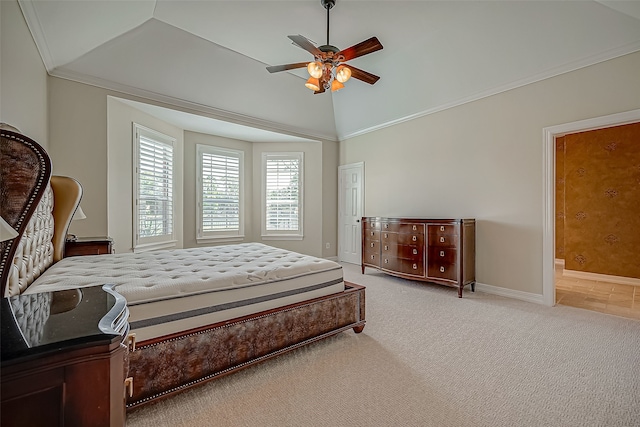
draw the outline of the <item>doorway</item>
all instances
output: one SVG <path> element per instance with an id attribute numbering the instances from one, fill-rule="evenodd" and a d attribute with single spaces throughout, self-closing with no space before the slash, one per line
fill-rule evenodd
<path id="1" fill-rule="evenodd" d="M 360 265 L 361 261 L 361 220 L 364 210 L 364 162 L 357 163 L 339 166 L 339 175 L 338 180 L 339 190 L 338 213 L 338 261 Z"/>
<path id="2" fill-rule="evenodd" d="M 543 225 L 543 301 L 545 305 L 552 306 L 556 304 L 556 294 L 555 277 L 556 273 L 555 262 L 555 153 L 555 139 L 567 134 L 599 129 L 633 123 L 640 121 L 640 109 L 627 112 L 559 125 L 543 129 L 544 141 L 543 164 L 544 193 L 543 208 L 544 212 Z"/>

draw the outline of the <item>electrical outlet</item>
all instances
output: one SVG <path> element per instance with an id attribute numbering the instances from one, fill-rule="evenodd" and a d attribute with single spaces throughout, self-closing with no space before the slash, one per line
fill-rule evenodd
<path id="1" fill-rule="evenodd" d="M 326 250 L 327 249 L 330 249 L 330 244 L 328 241 L 325 245 Z"/>

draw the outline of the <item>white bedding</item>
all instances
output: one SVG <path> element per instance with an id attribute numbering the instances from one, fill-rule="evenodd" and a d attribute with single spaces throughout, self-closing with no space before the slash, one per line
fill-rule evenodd
<path id="1" fill-rule="evenodd" d="M 272 247 L 256 243 L 142 253 L 87 256 L 65 258 L 52 266 L 33 283 L 25 293 L 32 293 L 115 283 L 117 292 L 126 298 L 129 306 L 131 328 L 140 342 L 145 340 L 326 295 L 344 290 L 342 266 L 332 261 Z"/>

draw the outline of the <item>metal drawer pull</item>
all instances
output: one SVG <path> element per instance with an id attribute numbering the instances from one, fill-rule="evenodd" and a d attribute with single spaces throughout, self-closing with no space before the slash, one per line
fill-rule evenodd
<path id="1" fill-rule="evenodd" d="M 127 337 L 128 345 L 130 353 L 131 352 L 135 351 L 136 347 L 136 333 L 129 333 Z"/>
<path id="2" fill-rule="evenodd" d="M 444 257 L 445 254 L 444 251 L 440 251 L 440 256 L 443 257 Z"/>
<path id="3" fill-rule="evenodd" d="M 413 264 L 413 269 L 416 270 L 418 268 L 416 263 Z"/>
<path id="4" fill-rule="evenodd" d="M 370 246 L 373 248 L 375 245 L 375 243 L 371 243 Z"/>
<path id="5" fill-rule="evenodd" d="M 125 389 L 128 393 L 129 397 L 132 397 L 133 395 L 133 377 L 129 377 L 124 380 Z"/>
<path id="6" fill-rule="evenodd" d="M 375 233 L 372 231 L 371 232 L 371 236 L 374 236 Z"/>
<path id="7" fill-rule="evenodd" d="M 413 242 L 417 241 L 417 236 L 413 235 L 415 236 L 412 236 L 412 241 L 415 241 Z"/>
<path id="8" fill-rule="evenodd" d="M 445 267 L 443 266 L 440 267 L 440 272 L 444 273 L 445 271 Z"/>
<path id="9" fill-rule="evenodd" d="M 386 250 L 388 250 L 388 245 L 385 245 L 384 248 Z"/>
<path id="10" fill-rule="evenodd" d="M 390 261 L 387 259 L 385 259 L 384 262 L 386 264 Z"/>
<path id="11" fill-rule="evenodd" d="M 413 250 L 413 254 L 416 255 L 418 252 L 418 250 L 414 248 Z"/>
<path id="12" fill-rule="evenodd" d="M 443 243 L 445 242 L 445 237 L 440 237 L 440 242 Z"/>
<path id="13" fill-rule="evenodd" d="M 375 255 L 371 255 L 370 257 L 373 261 L 375 259 Z"/>
<path id="14" fill-rule="evenodd" d="M 385 223 L 384 226 L 384 228 L 388 228 L 389 224 L 387 223 Z"/>
<path id="15" fill-rule="evenodd" d="M 445 231 L 445 227 L 443 226 L 441 226 L 440 229 L 440 231 Z"/>
<path id="16" fill-rule="evenodd" d="M 388 238 L 388 233 L 385 233 L 384 236 L 386 238 Z"/>
<path id="17" fill-rule="evenodd" d="M 415 231 L 417 230 L 417 226 L 415 225 L 413 225 L 413 229 L 412 227 L 413 231 Z"/>

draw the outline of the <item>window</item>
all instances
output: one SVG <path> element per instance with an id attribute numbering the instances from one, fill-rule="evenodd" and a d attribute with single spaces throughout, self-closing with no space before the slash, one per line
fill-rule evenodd
<path id="1" fill-rule="evenodd" d="M 218 239 L 237 240 L 243 238 L 243 152 L 197 144 L 198 197 L 197 204 L 198 228 L 197 237 L 198 241 L 209 239 Z"/>
<path id="2" fill-rule="evenodd" d="M 176 242 L 175 237 L 173 185 L 174 177 L 173 153 L 176 140 L 168 136 L 144 127 L 134 123 L 134 190 L 134 224 L 133 228 L 134 252 L 173 247 Z"/>
<path id="3" fill-rule="evenodd" d="M 303 153 L 263 153 L 262 163 L 263 167 L 263 204 L 262 236 L 266 239 L 303 239 Z"/>

